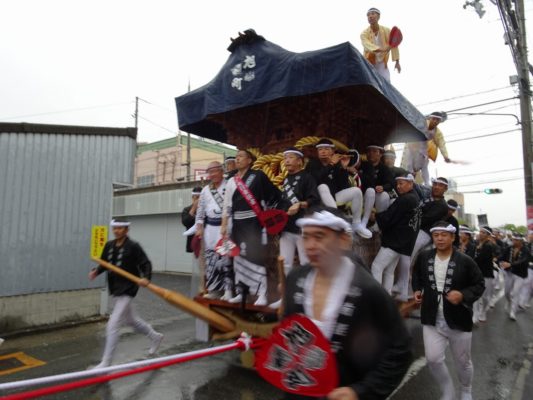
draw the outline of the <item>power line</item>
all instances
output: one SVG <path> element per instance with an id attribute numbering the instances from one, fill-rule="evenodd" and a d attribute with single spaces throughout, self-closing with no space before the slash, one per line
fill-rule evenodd
<path id="1" fill-rule="evenodd" d="M 162 129 L 170 132 L 174 134 L 175 135 L 177 135 L 177 130 L 172 130 L 156 123 L 146 118 L 139 115 L 138 117 L 141 119 L 146 121 L 153 125 L 158 127 Z"/>
<path id="2" fill-rule="evenodd" d="M 460 184 L 456 185 L 459 187 L 477 186 L 479 185 L 490 184 L 495 183 L 508 182 L 519 180 L 523 180 L 524 179 L 523 175 L 522 177 L 509 178 L 505 179 L 494 180 L 486 181 L 482 181 L 474 183 Z"/>
<path id="3" fill-rule="evenodd" d="M 514 96 L 516 97 L 513 97 L 502 99 L 497 100 L 489 102 L 476 104 L 471 106 L 463 107 L 445 111 L 448 113 L 452 113 L 456 111 L 460 111 L 483 106 L 488 105 L 494 104 L 507 101 L 518 99 L 520 97 Z"/>
<path id="4" fill-rule="evenodd" d="M 143 101 L 145 103 L 162 109 L 170 112 L 175 113 L 176 111 L 177 110 L 172 110 L 164 106 L 149 101 L 139 97 L 139 100 Z"/>
<path id="5" fill-rule="evenodd" d="M 476 132 L 483 131 L 490 128 L 500 127 L 509 124 L 509 122 L 505 122 L 503 123 L 487 126 L 486 126 L 474 129 L 470 129 L 465 131 L 461 131 L 449 134 L 445 134 L 445 138 L 455 137 L 463 134 Z"/>
<path id="6" fill-rule="evenodd" d="M 515 129 L 505 131 L 497 132 L 485 135 L 476 136 L 451 140 L 452 141 L 447 141 L 447 143 L 451 143 L 463 141 L 476 139 L 483 138 L 500 135 L 514 132 L 521 131 L 521 129 L 517 128 Z"/>
<path id="7" fill-rule="evenodd" d="M 491 171 L 479 173 L 477 173 L 465 175 L 453 176 L 447 178 L 451 179 L 455 179 L 459 178 L 475 176 L 492 174 L 499 173 L 509 172 L 513 171 L 522 170 L 524 169 L 520 167 L 521 168 L 516 168 L 503 170 Z"/>
<path id="8" fill-rule="evenodd" d="M 89 110 L 93 109 L 104 108 L 121 105 L 131 104 L 134 102 L 130 101 L 131 102 L 125 102 L 94 106 L 85 107 L 68 109 L 48 112 L 33 114 L 22 115 L 6 117 L 0 117 L 0 120 L 5 120 L 25 118 L 40 116 L 50 115 L 63 113 L 79 111 Z"/>
<path id="9" fill-rule="evenodd" d="M 512 88 L 512 86 L 503 86 L 505 87 L 496 88 L 488 90 L 472 93 L 467 94 L 439 100 L 434 101 L 422 104 L 416 105 L 416 107 L 420 107 L 429 105 L 436 104 L 463 98 L 475 96 L 476 95 L 489 93 L 509 88 Z"/>
<path id="10" fill-rule="evenodd" d="M 473 136 L 464 138 L 462 138 L 451 140 L 446 141 L 447 144 L 457 142 L 483 138 L 500 135 L 514 132 L 519 131 L 520 131 L 519 127 L 514 129 L 496 132 L 484 135 Z M 395 146 L 395 150 L 400 151 L 398 150 L 403 150 L 406 146 L 403 144 L 399 144 L 401 145 Z"/>

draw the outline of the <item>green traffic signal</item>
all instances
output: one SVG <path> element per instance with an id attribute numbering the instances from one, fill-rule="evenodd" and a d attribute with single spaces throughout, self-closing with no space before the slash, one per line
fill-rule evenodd
<path id="1" fill-rule="evenodd" d="M 488 189 L 484 189 L 484 193 L 487 194 L 500 194 L 502 193 L 502 189 L 496 188 L 486 188 Z"/>

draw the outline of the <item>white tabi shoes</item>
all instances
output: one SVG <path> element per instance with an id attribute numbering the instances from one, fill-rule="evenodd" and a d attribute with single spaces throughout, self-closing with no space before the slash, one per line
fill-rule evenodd
<path id="1" fill-rule="evenodd" d="M 260 295 L 257 299 L 254 304 L 256 306 L 265 306 L 268 304 L 268 300 L 266 296 L 267 295 Z"/>
<path id="2" fill-rule="evenodd" d="M 228 301 L 228 302 L 233 304 L 238 303 L 240 303 L 242 300 L 242 295 L 240 294 L 236 295 L 238 296 L 233 297 L 226 301 Z"/>
<path id="3" fill-rule="evenodd" d="M 276 310 L 280 308 L 281 306 L 282 301 L 281 299 L 267 306 L 272 309 L 276 309 Z"/>
<path id="4" fill-rule="evenodd" d="M 157 333 L 153 339 L 151 341 L 151 345 L 149 349 L 149 355 L 154 355 L 157 351 L 164 337 L 164 335 L 160 333 Z"/>
<path id="5" fill-rule="evenodd" d="M 372 232 L 360 223 L 353 226 L 353 228 L 354 232 L 358 234 L 360 236 L 365 239 L 371 239 L 372 237 Z"/>
<path id="6" fill-rule="evenodd" d="M 226 290 L 224 294 L 220 299 L 220 300 L 224 301 L 228 301 L 233 298 L 232 292 L 231 290 Z"/>

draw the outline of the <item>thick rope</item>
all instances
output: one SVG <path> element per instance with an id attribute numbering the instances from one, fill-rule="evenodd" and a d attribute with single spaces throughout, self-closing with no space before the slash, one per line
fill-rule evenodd
<path id="1" fill-rule="evenodd" d="M 4 397 L 0 397 L 3 400 L 22 400 L 45 396 L 106 382 L 117 379 L 193 360 L 237 349 L 244 350 L 260 347 L 265 341 L 260 339 L 252 341 L 250 338 L 245 336 L 231 344 L 164 357 L 125 364 L 104 368 L 86 371 L 82 371 L 40 378 L 2 384 L 0 384 L 0 390 L 10 390 L 23 388 L 27 388 L 39 385 L 55 383 L 62 381 L 84 378 L 76 381 L 46 387 L 30 391 L 9 395 Z"/>

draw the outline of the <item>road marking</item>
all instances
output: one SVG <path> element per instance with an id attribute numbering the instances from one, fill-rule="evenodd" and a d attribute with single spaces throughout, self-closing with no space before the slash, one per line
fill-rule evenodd
<path id="1" fill-rule="evenodd" d="M 530 360 L 533 356 L 533 343 L 529 343 L 527 352 L 523 362 L 521 368 L 518 373 L 513 392 L 511 400 L 523 400 L 523 394 L 527 376 L 529 376 L 531 368 L 531 362 Z"/>
<path id="2" fill-rule="evenodd" d="M 22 352 L 18 352 L 0 356 L 0 366 L 2 363 L 2 361 L 6 361 L 13 360 L 17 362 L 22 365 L 12 368 L 4 370 L 0 370 L 0 376 L 5 375 L 11 374 L 32 368 L 42 366 L 46 364 L 46 362 L 39 360 L 28 355 Z"/>
<path id="3" fill-rule="evenodd" d="M 423 369 L 427 364 L 426 357 L 420 357 L 413 362 L 409 368 L 406 374 L 400 384 L 391 394 L 386 400 L 390 399 L 405 385 Z"/>

